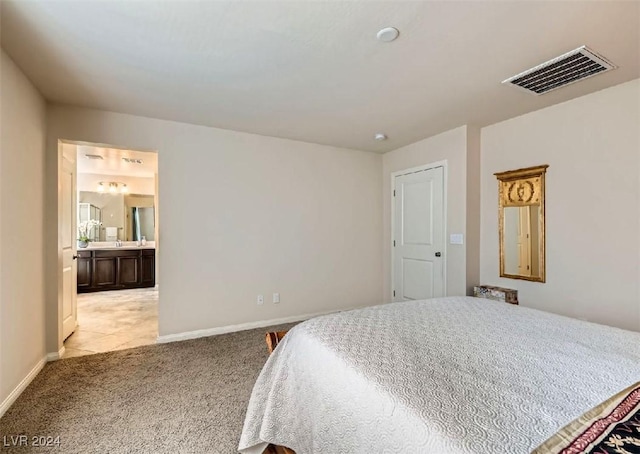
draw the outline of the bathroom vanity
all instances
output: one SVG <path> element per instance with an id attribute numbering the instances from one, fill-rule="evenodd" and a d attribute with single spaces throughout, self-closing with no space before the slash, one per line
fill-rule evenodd
<path id="1" fill-rule="evenodd" d="M 91 247 L 77 250 L 77 289 L 78 293 L 149 287 L 155 287 L 155 247 L 120 246 L 122 247 Z"/>

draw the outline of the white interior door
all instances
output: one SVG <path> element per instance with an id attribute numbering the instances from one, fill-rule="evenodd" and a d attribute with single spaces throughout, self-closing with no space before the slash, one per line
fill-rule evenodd
<path id="1" fill-rule="evenodd" d="M 432 169 L 396 176 L 394 181 L 393 258 L 393 301 L 414 300 L 445 296 L 444 280 L 445 248 L 444 213 L 444 167 L 437 167 Z"/>
<path id="2" fill-rule="evenodd" d="M 77 263 L 75 259 L 77 252 L 77 202 L 76 179 L 76 167 L 75 160 L 63 155 L 62 168 L 60 179 L 62 208 L 61 213 L 60 225 L 62 252 L 62 321 L 63 340 L 71 335 L 77 326 Z"/>

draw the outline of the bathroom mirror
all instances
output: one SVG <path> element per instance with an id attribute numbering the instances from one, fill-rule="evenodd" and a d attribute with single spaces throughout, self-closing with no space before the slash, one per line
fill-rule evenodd
<path id="1" fill-rule="evenodd" d="M 510 278 L 541 282 L 545 282 L 545 176 L 548 165 L 532 167 L 497 173 L 499 192 L 499 240 L 500 276 Z"/>
<path id="2" fill-rule="evenodd" d="M 127 213 L 127 222 L 128 226 L 127 231 L 127 239 L 131 241 L 150 240 L 155 240 L 155 211 L 153 206 L 149 207 L 134 206 L 132 207 L 128 207 L 129 213 Z"/>
<path id="3" fill-rule="evenodd" d="M 128 194 L 115 193 L 116 194 L 87 191 L 79 191 L 78 198 L 78 205 L 79 221 L 84 220 L 82 213 L 87 212 L 89 217 L 101 221 L 102 225 L 93 233 L 92 241 L 113 241 L 117 239 L 124 241 L 134 241 L 139 240 L 144 236 L 147 241 L 155 241 L 155 199 L 153 195 Z"/>

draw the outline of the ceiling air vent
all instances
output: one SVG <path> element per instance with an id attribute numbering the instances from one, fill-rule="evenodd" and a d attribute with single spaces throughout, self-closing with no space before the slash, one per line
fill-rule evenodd
<path id="1" fill-rule="evenodd" d="M 85 156 L 87 159 L 94 160 L 102 160 L 104 159 L 103 156 L 92 154 L 85 154 Z"/>
<path id="2" fill-rule="evenodd" d="M 585 45 L 507 79 L 501 83 L 510 84 L 533 94 L 540 95 L 567 85 L 616 68 L 617 67 L 586 47 Z"/>

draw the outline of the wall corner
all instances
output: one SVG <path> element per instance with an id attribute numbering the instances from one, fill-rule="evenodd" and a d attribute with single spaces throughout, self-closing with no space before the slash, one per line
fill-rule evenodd
<path id="1" fill-rule="evenodd" d="M 473 286 L 480 284 L 480 239 L 481 211 L 480 207 L 481 201 L 480 193 L 481 185 L 480 157 L 481 153 L 481 134 L 479 126 L 467 125 L 466 135 L 467 139 L 466 154 L 466 279 L 467 295 L 473 294 Z"/>

